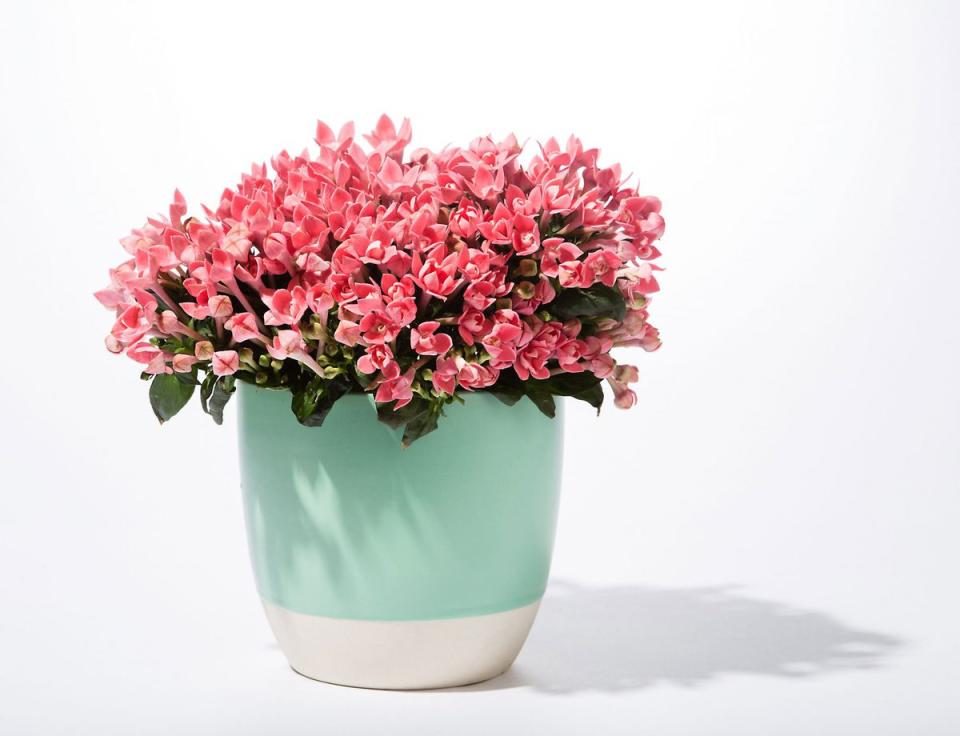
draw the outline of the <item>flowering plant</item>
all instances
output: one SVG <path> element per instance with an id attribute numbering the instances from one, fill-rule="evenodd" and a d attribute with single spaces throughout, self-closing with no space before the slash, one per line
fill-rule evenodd
<path id="1" fill-rule="evenodd" d="M 316 128 L 317 155 L 280 153 L 267 166 L 255 164 L 235 189 L 225 189 L 215 210 L 203 207 L 205 218 L 188 217 L 184 197 L 176 191 L 167 217 L 154 217 L 120 241 L 130 258 L 110 271 L 110 285 L 95 296 L 117 316 L 105 346 L 142 364 L 153 410 L 161 423 L 179 412 L 199 385 L 201 405 L 219 423 L 237 380 L 292 392 L 292 411 L 303 425 L 319 426 L 337 399 L 350 392 L 372 392 L 382 421 L 404 429 L 404 445 L 435 429 L 445 403 L 462 399 L 458 392 L 486 390 L 510 405 L 525 396 L 552 417 L 555 395 L 575 397 L 600 409 L 605 379 L 622 409 L 634 405 L 637 368 L 617 363 L 609 351 L 618 346 L 660 347 L 659 333 L 647 320 L 648 295 L 658 289 L 651 260 L 660 255 L 654 244 L 665 229 L 658 200 L 622 183 L 620 166 L 598 167 L 598 153 L 571 137 L 564 148 L 550 138 L 524 166 L 519 159 L 523 148 L 512 135 L 498 143 L 485 136 L 463 148 L 417 149 L 403 158 L 412 133 L 407 120 L 398 128 L 384 115 L 361 147 L 349 123 L 336 134 L 321 121 Z"/>

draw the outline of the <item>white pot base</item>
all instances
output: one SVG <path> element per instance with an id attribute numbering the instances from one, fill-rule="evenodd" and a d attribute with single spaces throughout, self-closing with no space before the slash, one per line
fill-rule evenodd
<path id="1" fill-rule="evenodd" d="M 511 666 L 526 639 L 539 607 L 540 601 L 511 610 L 481 616 L 417 621 L 374 621 L 331 618 L 297 613 L 263 600 L 265 612 L 278 643 L 293 669 L 306 677 L 334 684 L 365 688 L 407 690 L 445 688 L 477 683 L 502 674 Z"/>

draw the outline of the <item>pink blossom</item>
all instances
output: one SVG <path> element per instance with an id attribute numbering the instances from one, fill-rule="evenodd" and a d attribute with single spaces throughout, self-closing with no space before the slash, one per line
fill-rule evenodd
<path id="1" fill-rule="evenodd" d="M 516 215 L 513 221 L 513 232 L 512 239 L 514 251 L 520 256 L 528 255 L 538 250 L 540 246 L 540 232 L 535 219 L 525 215 Z"/>
<path id="2" fill-rule="evenodd" d="M 270 294 L 261 294 L 261 299 L 269 308 L 264 317 L 264 323 L 271 326 L 284 325 L 295 325 L 300 321 L 307 309 L 307 299 L 305 290 L 297 285 L 293 290 L 279 289 Z"/>
<path id="3" fill-rule="evenodd" d="M 411 348 L 421 355 L 444 355 L 452 348 L 453 342 L 449 335 L 435 332 L 441 327 L 437 321 L 426 321 L 411 330 Z"/>
<path id="4" fill-rule="evenodd" d="M 239 357 L 237 352 L 233 350 L 215 351 L 212 357 L 212 369 L 215 375 L 221 376 L 230 375 L 236 372 L 239 368 Z"/>
<path id="5" fill-rule="evenodd" d="M 222 319 L 230 316 L 233 312 L 233 308 L 232 303 L 229 297 L 224 295 L 215 295 L 209 297 L 207 306 L 211 316 L 218 319 Z"/>
<path id="6" fill-rule="evenodd" d="M 360 357 L 357 362 L 357 370 L 365 374 L 372 374 L 380 370 L 383 370 L 392 363 L 394 363 L 394 357 L 392 352 L 388 346 L 380 344 L 370 346 L 367 350 L 365 354 Z"/>
<path id="7" fill-rule="evenodd" d="M 615 285 L 617 278 L 617 271 L 621 264 L 620 260 L 614 253 L 603 250 L 599 250 L 591 253 L 585 258 L 584 265 L 592 271 L 595 281 L 600 282 L 611 288 Z"/>
<path id="8" fill-rule="evenodd" d="M 395 378 L 384 381 L 378 385 L 375 400 L 379 403 L 384 403 L 392 401 L 396 401 L 394 408 L 397 409 L 401 408 L 412 401 L 412 382 L 416 371 L 412 368 L 403 374 Z"/>
<path id="9" fill-rule="evenodd" d="M 334 338 L 337 342 L 351 347 L 356 345 L 359 341 L 361 337 L 359 324 L 348 320 L 340 320 L 340 321 L 335 331 Z"/>
<path id="10" fill-rule="evenodd" d="M 615 362 L 612 348 L 658 349 L 660 333 L 649 321 L 651 295 L 658 291 L 657 241 L 665 231 L 660 202 L 625 182 L 619 164 L 601 166 L 599 152 L 575 138 L 546 140 L 525 160 L 515 135 L 499 141 L 482 135 L 465 146 L 408 150 L 413 132 L 406 118 L 399 126 L 383 115 L 370 134 L 357 138 L 352 122 L 335 130 L 319 121 L 316 128 L 317 151 L 280 152 L 266 164 L 255 164 L 211 206 L 189 216 L 185 198 L 176 190 L 169 206 L 121 239 L 125 259 L 109 272 L 109 283 L 95 295 L 113 319 L 103 343 L 111 353 L 125 353 L 149 374 L 187 373 L 233 375 L 243 365 L 257 366 L 256 381 L 271 388 L 290 388 L 335 373 L 397 408 L 417 398 L 438 408 L 457 391 L 495 387 L 506 369 L 521 382 L 586 371 L 611 383 L 617 406 L 633 405 L 636 368 Z M 552 322 L 557 294 L 600 285 L 620 291 L 627 309 L 622 320 L 607 314 Z M 255 372 L 243 370 L 237 379 L 253 382 Z"/>
<path id="11" fill-rule="evenodd" d="M 457 380 L 460 386 L 467 390 L 474 390 L 486 388 L 494 384 L 499 377 L 499 371 L 490 367 L 474 362 L 468 362 L 461 358 L 457 358 L 456 361 L 458 368 Z"/>
<path id="12" fill-rule="evenodd" d="M 448 358 L 438 357 L 436 361 L 436 366 L 432 373 L 432 383 L 435 390 L 441 393 L 451 395 L 455 392 L 456 386 L 456 381 L 459 369 L 455 358 Z"/>
<path id="13" fill-rule="evenodd" d="M 540 269 L 543 274 L 549 277 L 554 277 L 558 276 L 560 263 L 576 262 L 582 252 L 576 245 L 565 241 L 561 238 L 554 237 L 544 240 L 542 244 L 542 257 Z"/>
<path id="14" fill-rule="evenodd" d="M 481 341 L 484 348 L 490 356 L 492 366 L 498 368 L 509 367 L 517 358 L 517 344 L 523 333 L 519 317 L 513 310 L 499 310 L 494 316 L 492 329 L 483 336 Z"/>
<path id="15" fill-rule="evenodd" d="M 175 372 L 185 373 L 191 371 L 193 366 L 197 363 L 197 359 L 193 356 L 184 354 L 175 354 L 172 359 L 172 367 Z"/>
<path id="16" fill-rule="evenodd" d="M 460 200 L 458 207 L 450 214 L 450 228 L 451 232 L 464 238 L 471 238 L 477 231 L 478 224 L 483 221 L 483 214 L 479 205 L 465 197 Z"/>
<path id="17" fill-rule="evenodd" d="M 460 316 L 458 320 L 458 331 L 462 339 L 466 345 L 473 345 L 477 337 L 485 333 L 490 327 L 490 323 L 484 316 L 482 312 L 476 309 L 466 309 Z"/>
<path id="18" fill-rule="evenodd" d="M 455 252 L 449 255 L 431 256 L 419 266 L 416 276 L 416 283 L 425 291 L 435 297 L 443 298 L 451 294 L 461 281 L 457 276 L 457 268 L 458 256 Z M 419 260 L 415 255 L 414 264 L 415 268 Z"/>
<path id="19" fill-rule="evenodd" d="M 255 315 L 248 313 L 239 313 L 230 318 L 225 323 L 226 328 L 232 332 L 234 339 L 238 342 L 250 341 L 251 340 L 261 342 L 265 340 L 256 323 Z"/>
<path id="20" fill-rule="evenodd" d="M 373 311 L 364 316 L 359 323 L 359 329 L 362 335 L 363 342 L 368 345 L 381 344 L 393 341 L 399 333 L 402 326 L 395 322 L 383 311 Z"/>

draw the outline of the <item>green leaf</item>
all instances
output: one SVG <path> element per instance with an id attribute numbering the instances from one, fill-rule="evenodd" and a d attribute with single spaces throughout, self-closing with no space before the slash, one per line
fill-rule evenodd
<path id="1" fill-rule="evenodd" d="M 193 366 L 193 369 L 189 372 L 184 373 L 180 372 L 175 372 L 173 375 L 182 383 L 194 386 L 200 385 L 197 376 L 197 368 Z"/>
<path id="2" fill-rule="evenodd" d="M 155 377 L 151 383 L 149 391 L 150 405 L 161 424 L 173 417 L 184 407 L 194 392 L 194 386 L 180 381 L 172 374 L 160 374 Z"/>
<path id="3" fill-rule="evenodd" d="M 381 404 L 377 406 L 377 414 L 379 420 L 393 429 L 397 429 L 409 423 L 430 410 L 431 406 L 430 402 L 422 398 L 415 397 L 412 401 L 399 409 L 394 409 L 392 403 L 386 404 Z"/>
<path id="4" fill-rule="evenodd" d="M 345 375 L 341 374 L 327 381 L 318 376 L 310 380 L 302 389 L 294 390 L 291 406 L 293 412 L 300 423 L 305 426 L 316 427 L 321 426 L 335 403 L 352 388 L 352 381 Z"/>
<path id="5" fill-rule="evenodd" d="M 433 431 L 437 429 L 440 412 L 440 406 L 431 406 L 428 411 L 420 414 L 411 421 L 407 423 L 402 438 L 401 443 L 403 447 L 408 447 L 414 442 Z"/>
<path id="6" fill-rule="evenodd" d="M 210 414 L 210 410 L 208 404 L 213 392 L 214 386 L 218 378 L 211 370 L 206 375 L 200 387 L 200 400 L 202 409 L 205 413 Z"/>
<path id="7" fill-rule="evenodd" d="M 598 283 L 586 289 L 567 289 L 561 292 L 546 308 L 551 314 L 564 321 L 575 318 L 588 319 L 610 318 L 620 321 L 624 320 L 626 309 L 625 300 L 617 289 Z"/>
<path id="8" fill-rule="evenodd" d="M 583 391 L 573 394 L 569 394 L 570 397 L 578 400 L 585 401 L 597 410 L 599 416 L 604 399 L 604 395 L 601 382 L 598 382 L 591 387 Z"/>
<path id="9" fill-rule="evenodd" d="M 537 407 L 542 413 L 551 418 L 554 418 L 556 414 L 556 408 L 553 396 L 547 387 L 534 382 L 528 382 L 526 389 L 526 395 Z"/>
<path id="10" fill-rule="evenodd" d="M 566 396 L 587 402 L 599 412 L 604 399 L 601 379 L 597 377 L 591 372 L 585 371 L 578 373 L 558 373 L 543 382 L 554 395 Z"/>
<path id="11" fill-rule="evenodd" d="M 209 413 L 216 424 L 221 425 L 223 421 L 223 411 L 227 403 L 236 390 L 236 381 L 233 375 L 223 377 L 214 383 L 212 394 L 209 400 Z"/>
<path id="12" fill-rule="evenodd" d="M 524 394 L 522 387 L 512 386 L 495 386 L 488 391 L 497 399 L 508 406 L 514 406 L 519 400 L 523 398 Z"/>

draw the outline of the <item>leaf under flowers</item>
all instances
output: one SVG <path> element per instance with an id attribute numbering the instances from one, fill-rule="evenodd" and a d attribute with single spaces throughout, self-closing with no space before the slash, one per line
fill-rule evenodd
<path id="1" fill-rule="evenodd" d="M 174 374 L 159 374 L 152 380 L 149 391 L 150 403 L 155 415 L 161 424 L 172 418 L 184 407 L 191 397 L 194 391 L 194 385 L 182 382 Z"/>

